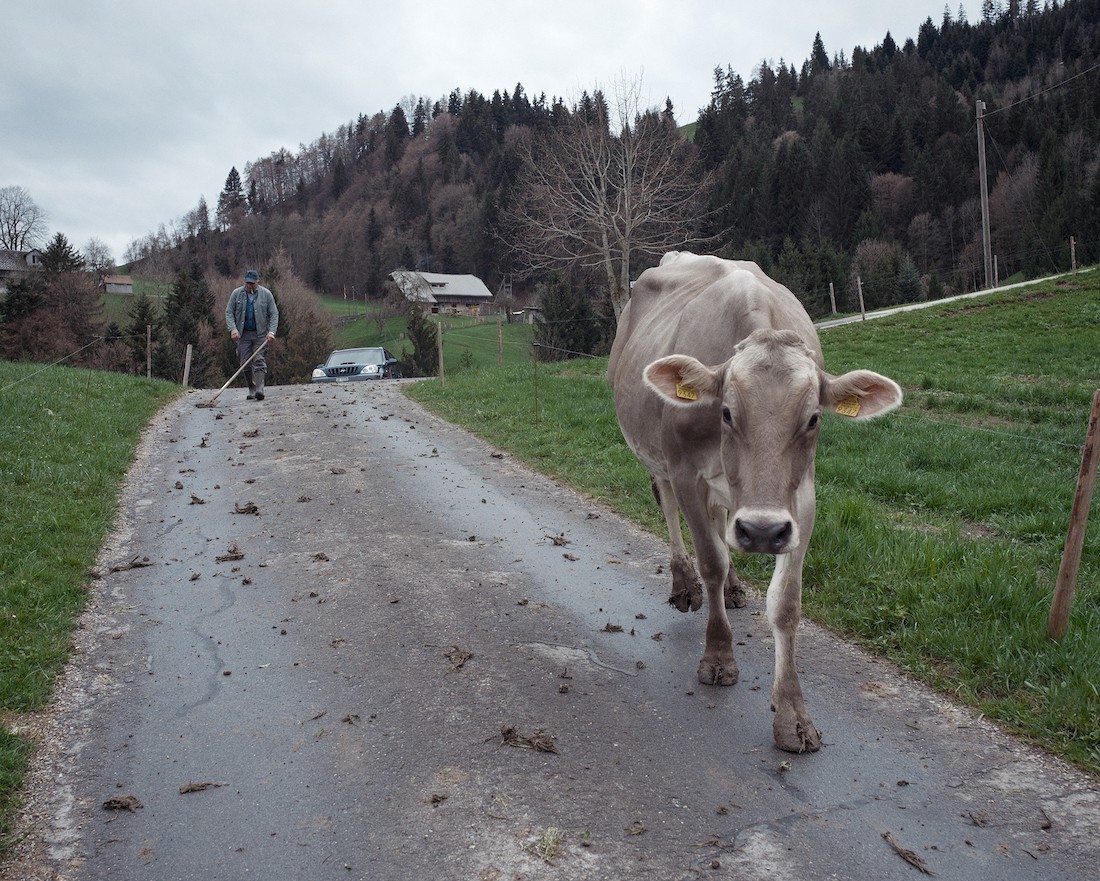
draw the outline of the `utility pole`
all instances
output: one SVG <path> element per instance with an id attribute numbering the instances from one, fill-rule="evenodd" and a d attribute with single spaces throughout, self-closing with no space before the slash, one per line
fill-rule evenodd
<path id="1" fill-rule="evenodd" d="M 976 110 L 980 187 L 983 239 L 985 276 L 986 288 L 994 288 L 991 248 L 990 226 L 988 196 L 985 147 L 984 136 L 984 117 L 985 103 L 979 98 L 976 102 Z"/>

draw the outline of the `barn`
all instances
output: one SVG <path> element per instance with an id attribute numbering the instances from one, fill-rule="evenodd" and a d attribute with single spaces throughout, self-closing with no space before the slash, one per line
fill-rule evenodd
<path id="1" fill-rule="evenodd" d="M 131 276 L 127 275 L 106 275 L 102 277 L 99 285 L 104 293 L 113 294 L 133 294 L 133 281 Z"/>
<path id="2" fill-rule="evenodd" d="M 462 275 L 400 270 L 390 272 L 390 277 L 409 301 L 424 303 L 434 313 L 477 316 L 486 306 L 491 305 L 493 296 L 484 283 L 474 275 Z"/>

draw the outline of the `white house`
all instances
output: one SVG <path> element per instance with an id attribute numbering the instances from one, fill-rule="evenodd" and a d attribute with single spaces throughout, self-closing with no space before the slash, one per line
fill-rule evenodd
<path id="1" fill-rule="evenodd" d="M 42 269 L 42 253 L 37 250 L 24 251 L 0 250 L 0 293 L 6 293 L 8 288 L 8 282 L 24 276 L 29 272 Z"/>
<path id="2" fill-rule="evenodd" d="M 478 277 L 471 275 L 458 275 L 402 270 L 396 270 L 390 273 L 390 278 L 397 284 L 407 300 L 427 304 L 432 312 L 443 313 L 477 315 L 482 307 L 491 303 L 493 295 Z"/>

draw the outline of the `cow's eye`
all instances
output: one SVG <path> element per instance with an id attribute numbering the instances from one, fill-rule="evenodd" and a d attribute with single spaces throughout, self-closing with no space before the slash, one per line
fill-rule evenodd
<path id="1" fill-rule="evenodd" d="M 723 407 L 722 415 L 725 423 L 732 426 L 732 415 L 730 409 L 727 407 Z"/>
<path id="2" fill-rule="evenodd" d="M 820 420 L 820 414 L 815 412 L 810 418 L 806 427 L 810 430 L 816 428 Z"/>

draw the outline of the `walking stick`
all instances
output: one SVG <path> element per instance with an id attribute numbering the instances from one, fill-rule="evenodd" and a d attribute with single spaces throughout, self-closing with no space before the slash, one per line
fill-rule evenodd
<path id="1" fill-rule="evenodd" d="M 260 353 L 271 339 L 269 336 L 238 369 L 213 397 L 209 401 L 197 403 L 195 407 L 214 407 L 218 398 L 241 373 Z"/>

